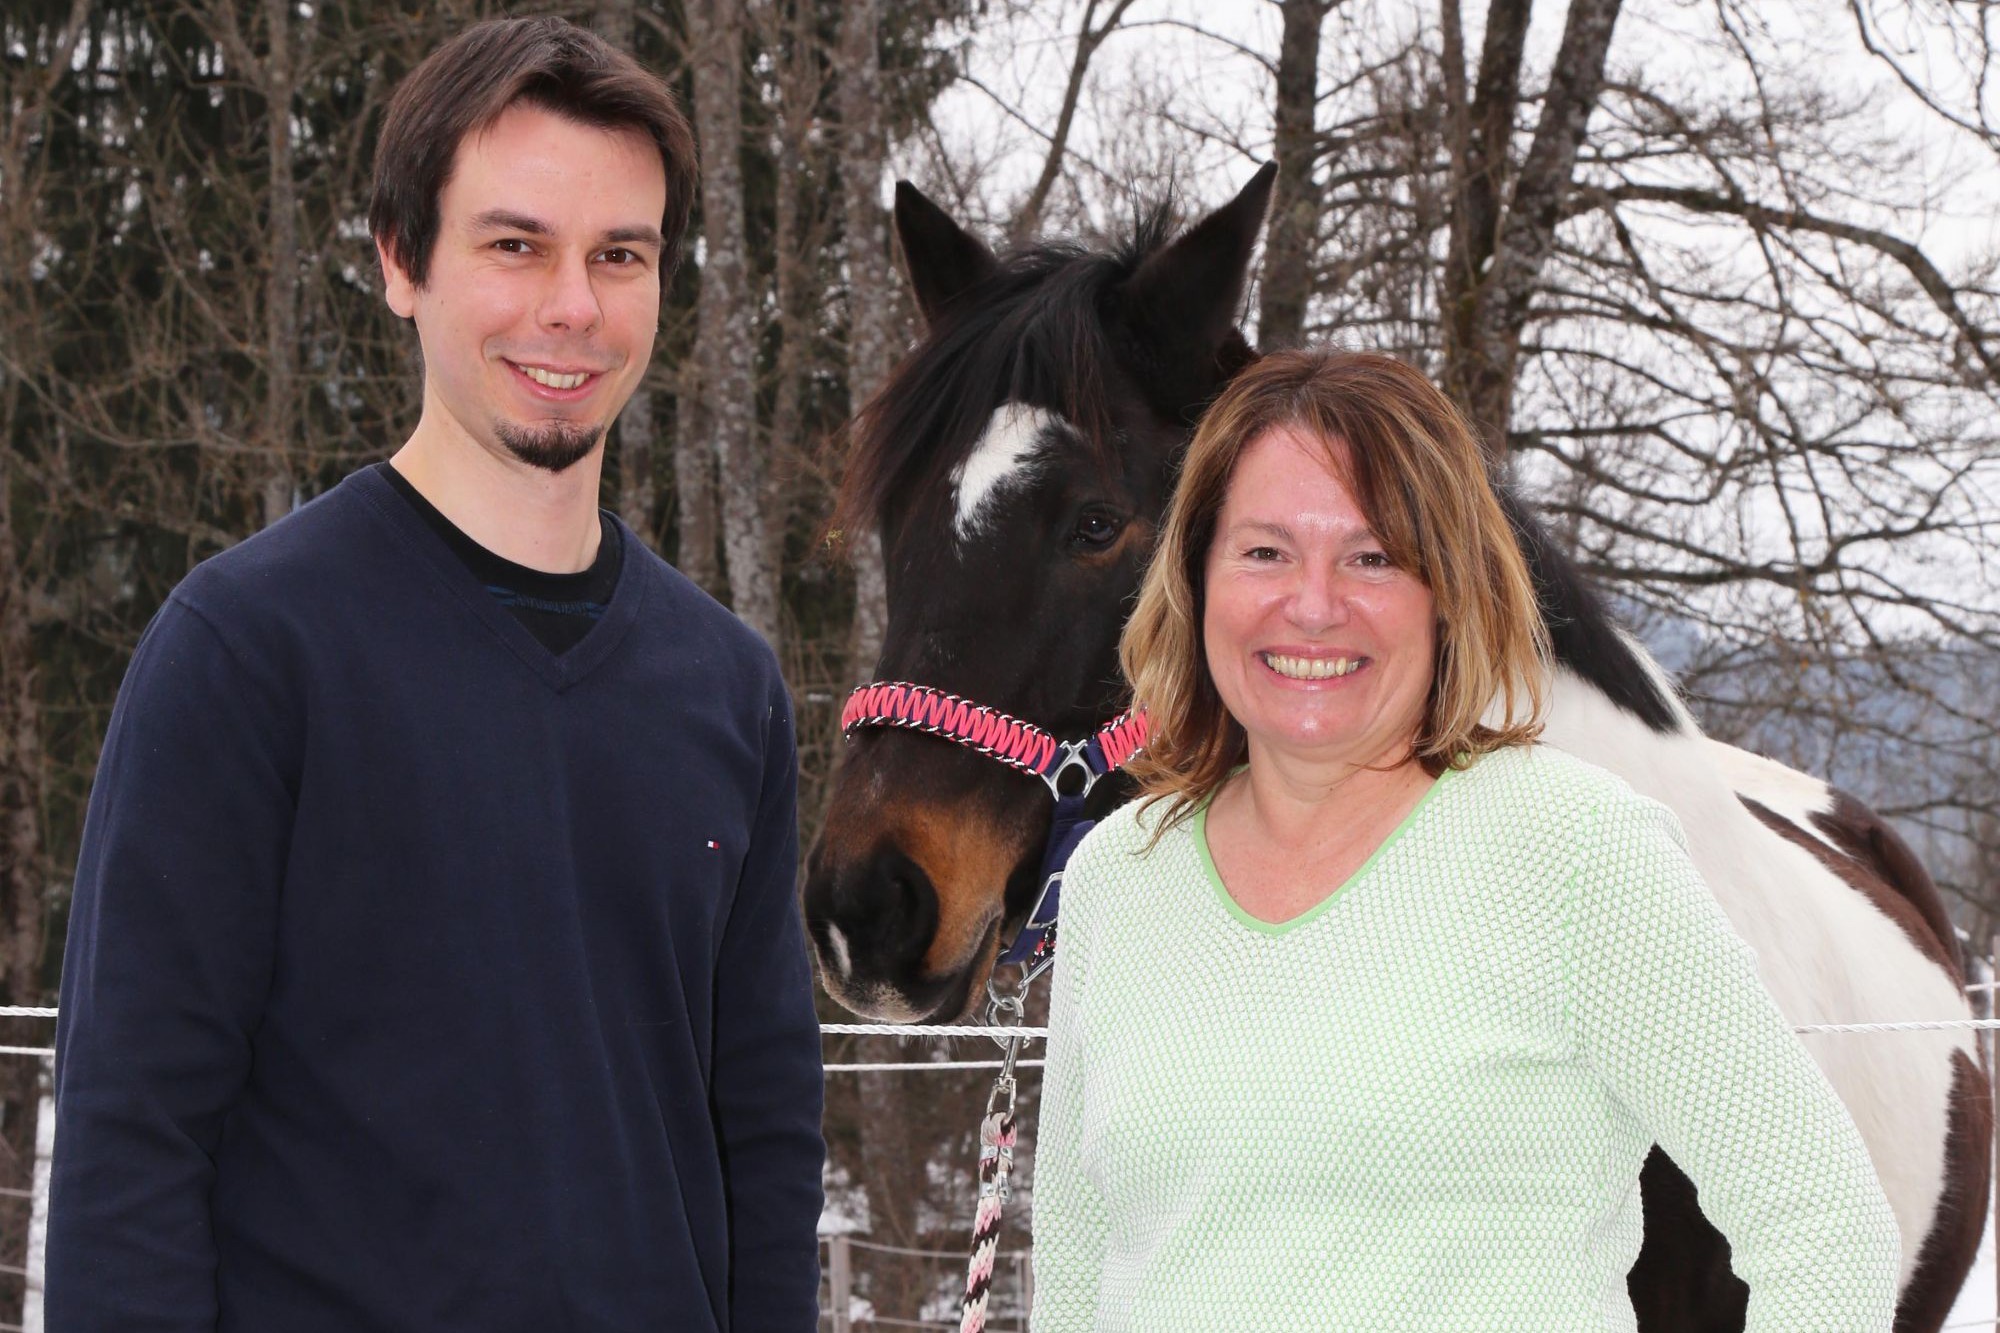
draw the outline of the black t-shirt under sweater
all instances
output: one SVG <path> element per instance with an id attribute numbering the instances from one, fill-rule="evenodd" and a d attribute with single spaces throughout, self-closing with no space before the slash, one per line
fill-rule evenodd
<path id="1" fill-rule="evenodd" d="M 163 1333 L 639 1333 L 792 1333 L 814 1325 L 822 1166 L 820 1045 L 796 890 L 795 754 L 787 693 L 769 646 L 612 520 L 623 568 L 592 631 L 558 656 L 496 599 L 387 478 L 365 467 L 323 497 L 193 570 L 146 629 L 119 695 L 86 817 L 63 970 L 46 1293 L 50 1329 Z"/>
<path id="2" fill-rule="evenodd" d="M 551 652 L 560 655 L 576 645 L 602 617 L 623 566 L 623 548 L 618 526 L 600 510 L 601 538 L 596 558 L 588 569 L 567 575 L 539 571 L 504 558 L 486 549 L 458 528 L 386 460 L 373 468 L 414 508 L 484 586 L 519 621 Z"/>

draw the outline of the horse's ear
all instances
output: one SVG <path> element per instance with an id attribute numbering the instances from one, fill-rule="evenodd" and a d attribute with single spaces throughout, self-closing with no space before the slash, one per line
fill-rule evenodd
<path id="1" fill-rule="evenodd" d="M 1246 288 L 1252 252 L 1270 200 L 1278 164 L 1266 163 L 1231 201 L 1216 210 L 1167 247 L 1146 258 L 1119 291 L 1126 321 L 1132 334 L 1147 345 L 1159 380 L 1153 388 L 1169 411 L 1178 415 L 1198 411 L 1221 383 L 1250 355 L 1237 330 L 1238 309 Z"/>
<path id="2" fill-rule="evenodd" d="M 958 295 L 991 273 L 998 263 L 991 249 L 960 226 L 938 206 L 908 181 L 898 181 L 895 193 L 894 222 L 917 303 L 926 325 L 934 324 L 938 313 Z"/>

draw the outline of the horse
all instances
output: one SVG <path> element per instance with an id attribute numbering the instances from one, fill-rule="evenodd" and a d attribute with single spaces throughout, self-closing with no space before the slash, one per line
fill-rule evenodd
<path id="1" fill-rule="evenodd" d="M 1066 737 L 1088 737 L 1128 704 L 1115 650 L 1185 445 L 1204 406 L 1255 355 L 1236 322 L 1275 170 L 1267 164 L 1234 199 L 1177 236 L 1156 209 L 1115 249 L 1044 240 L 998 255 L 907 182 L 898 184 L 893 216 L 924 335 L 852 425 L 855 444 L 834 521 L 851 532 L 874 528 L 883 541 L 889 618 L 875 679 L 931 687 Z M 1755 950 L 1764 983 L 1795 1025 L 1968 1016 L 1960 955 L 1941 897 L 1917 858 L 1881 816 L 1829 784 L 1704 736 L 1667 675 L 1509 488 L 1502 498 L 1532 572 L 1554 651 L 1545 741 L 1607 768 L 1678 813 L 1695 861 L 1735 929 Z M 974 1008 L 999 952 L 1037 899 L 1052 810 L 1044 784 L 969 749 L 906 729 L 856 729 L 837 764 L 826 823 L 809 856 L 802 903 L 825 990 L 857 1014 L 899 1022 L 952 1022 Z M 1976 1254 L 1987 1212 L 1992 1110 L 1982 1058 L 1969 1031 L 1813 1036 L 1808 1044 L 1866 1141 L 1904 1237 L 1897 1333 L 1939 1329 Z M 1628 1283 L 1643 1331 L 1741 1329 L 1748 1289 L 1729 1270 L 1727 1242 L 1701 1214 L 1693 1185 L 1656 1147 L 1642 1174 L 1645 1241 Z M 1088 794 L 1095 815 L 1134 794 L 1115 772 Z"/>

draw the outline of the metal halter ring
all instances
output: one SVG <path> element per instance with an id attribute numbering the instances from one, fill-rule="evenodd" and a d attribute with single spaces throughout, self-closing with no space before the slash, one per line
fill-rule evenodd
<path id="1" fill-rule="evenodd" d="M 1060 785 L 1064 775 L 1073 768 L 1082 771 L 1083 785 L 1074 795 L 1080 797 L 1087 796 L 1101 774 L 1093 763 L 1089 752 L 1090 738 L 1078 741 L 1059 742 L 1062 759 L 1050 772 L 1038 774 L 1048 786 L 1054 799 L 1060 801 L 1065 795 Z"/>

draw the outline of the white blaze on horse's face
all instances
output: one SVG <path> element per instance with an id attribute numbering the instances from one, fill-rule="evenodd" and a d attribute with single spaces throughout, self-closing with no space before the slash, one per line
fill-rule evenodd
<path id="1" fill-rule="evenodd" d="M 1063 426 L 1062 418 L 1052 412 L 1023 403 L 1009 401 L 994 412 L 983 435 L 951 476 L 955 499 L 954 534 L 962 542 L 976 534 L 981 527 L 987 502 L 1008 486 L 1028 478 L 1050 435 Z"/>

